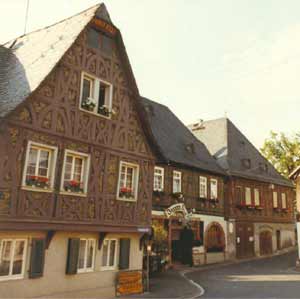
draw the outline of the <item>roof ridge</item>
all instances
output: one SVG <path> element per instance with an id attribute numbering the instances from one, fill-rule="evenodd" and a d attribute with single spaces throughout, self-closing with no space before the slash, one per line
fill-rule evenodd
<path id="1" fill-rule="evenodd" d="M 27 33 L 14 38 L 2 44 L 1 46 L 5 46 L 4 47 L 9 44 L 12 45 L 17 40 L 23 38 L 32 34 L 49 28 L 57 25 L 73 18 L 82 14 L 84 14 L 90 10 L 94 9 L 97 7 L 99 8 L 104 5 L 105 6 L 103 2 L 101 2 L 75 14 L 66 18 L 56 22 L 50 25 L 37 29 Z"/>

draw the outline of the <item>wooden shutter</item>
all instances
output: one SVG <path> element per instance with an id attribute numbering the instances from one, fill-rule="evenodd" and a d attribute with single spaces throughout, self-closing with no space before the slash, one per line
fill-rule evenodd
<path id="1" fill-rule="evenodd" d="M 71 239 L 70 237 L 68 244 L 68 254 L 67 259 L 66 274 L 75 274 L 77 273 L 77 269 L 79 253 L 80 239 L 73 238 Z"/>
<path id="2" fill-rule="evenodd" d="M 44 266 L 45 254 L 45 243 L 46 243 L 44 239 L 32 239 L 32 245 L 31 250 L 30 263 L 29 278 L 35 278 L 42 277 L 43 275 Z"/>
<path id="3" fill-rule="evenodd" d="M 199 246 L 203 246 L 204 242 L 204 222 L 202 221 L 200 221 L 199 225 L 199 229 L 200 239 Z"/>
<path id="4" fill-rule="evenodd" d="M 120 244 L 119 261 L 119 269 L 124 270 L 129 268 L 130 252 L 130 239 L 120 239 Z"/>

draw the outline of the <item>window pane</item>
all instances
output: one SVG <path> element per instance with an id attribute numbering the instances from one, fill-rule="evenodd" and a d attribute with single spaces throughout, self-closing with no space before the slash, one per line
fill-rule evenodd
<path id="1" fill-rule="evenodd" d="M 82 269 L 84 268 L 85 252 L 86 244 L 86 240 L 80 240 L 79 254 L 78 263 L 78 269 Z"/>
<path id="2" fill-rule="evenodd" d="M 31 148 L 29 153 L 28 164 L 27 171 L 27 175 L 35 175 L 35 171 L 37 163 L 37 158 L 38 150 L 36 149 Z"/>
<path id="3" fill-rule="evenodd" d="M 102 251 L 103 249 L 102 256 L 102 266 L 105 266 L 103 267 L 107 266 L 108 250 L 108 240 L 105 240 L 103 244 L 103 246 Z"/>
<path id="4" fill-rule="evenodd" d="M 25 242 L 23 241 L 16 241 L 14 250 L 13 267 L 12 274 L 14 275 L 21 274 L 22 272 L 23 258 Z"/>
<path id="5" fill-rule="evenodd" d="M 127 167 L 126 183 L 126 187 L 132 189 L 133 189 L 133 168 L 131 167 Z"/>
<path id="6" fill-rule="evenodd" d="M 42 150 L 40 151 L 39 168 L 38 175 L 41 176 L 45 176 L 46 178 L 47 174 L 49 165 L 49 154 L 51 154 L 47 151 Z"/>
<path id="7" fill-rule="evenodd" d="M 112 43 L 113 43 L 112 39 L 104 35 L 101 35 L 101 39 L 102 43 L 101 42 L 102 47 L 101 47 L 103 51 L 104 52 L 108 55 L 111 55 L 112 53 Z"/>
<path id="8" fill-rule="evenodd" d="M 71 173 L 72 167 L 73 157 L 71 156 L 67 156 L 66 160 L 65 171 L 65 177 L 64 175 L 65 180 L 71 180 Z"/>
<path id="9" fill-rule="evenodd" d="M 99 100 L 98 105 L 99 103 L 98 107 L 100 108 L 106 104 L 105 101 L 107 89 L 106 86 L 101 83 L 100 82 L 99 95 Z M 103 111 L 99 110 L 98 113 L 100 113 Z"/>
<path id="10" fill-rule="evenodd" d="M 92 82 L 89 80 L 85 78 L 84 77 L 83 84 L 82 99 L 85 100 L 89 97 L 92 97 L 91 92 Z"/>
<path id="11" fill-rule="evenodd" d="M 211 193 L 210 195 L 211 199 L 217 199 L 218 195 L 217 185 L 217 181 L 215 180 L 211 180 L 210 182 L 211 190 L 210 188 Z"/>
<path id="12" fill-rule="evenodd" d="M 259 190 L 257 189 L 254 190 L 255 194 L 254 192 L 255 198 L 255 205 L 258 206 L 260 205 L 260 197 Z"/>
<path id="13" fill-rule="evenodd" d="M 245 190 L 246 204 L 247 205 L 251 205 L 251 189 L 250 188 L 246 188 Z"/>
<path id="14" fill-rule="evenodd" d="M 115 262 L 115 256 L 116 244 L 116 240 L 111 240 L 110 243 L 110 249 L 109 262 L 109 266 L 114 266 Z"/>
<path id="15" fill-rule="evenodd" d="M 0 276 L 5 276 L 9 275 L 10 262 L 11 256 L 12 245 L 12 241 L 2 241 L 1 243 L 1 247 L 0 266 Z"/>
<path id="16" fill-rule="evenodd" d="M 82 180 L 81 176 L 83 165 L 83 159 L 79 158 L 75 158 L 75 162 L 74 173 L 73 179 L 78 182 L 81 182 Z"/>
<path id="17" fill-rule="evenodd" d="M 92 268 L 93 266 L 94 249 L 95 244 L 94 240 L 89 240 L 88 242 L 87 259 L 87 268 Z"/>

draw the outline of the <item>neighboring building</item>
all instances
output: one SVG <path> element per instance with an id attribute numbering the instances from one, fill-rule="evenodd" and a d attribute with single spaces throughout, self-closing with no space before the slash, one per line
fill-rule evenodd
<path id="1" fill-rule="evenodd" d="M 189 126 L 189 129 L 193 132 L 196 137 L 206 145 L 210 152 L 217 160 L 219 164 L 229 175 L 229 180 L 227 184 L 227 195 L 225 209 L 226 218 L 231 224 L 231 231 L 230 238 L 234 244 L 235 239 L 237 245 L 231 248 L 236 251 L 236 255 L 239 258 L 250 257 L 256 255 L 263 255 L 275 253 L 279 250 L 290 247 L 295 245 L 295 231 L 293 207 L 294 193 L 294 188 L 291 182 L 280 175 L 275 169 L 260 153 L 227 117 L 220 119 L 196 123 Z M 235 254 L 234 250 L 231 254 Z"/>
<path id="2" fill-rule="evenodd" d="M 205 147 L 166 106 L 157 103 L 142 97 L 142 99 L 153 134 L 153 141 L 157 154 L 157 159 L 154 172 L 153 203 L 152 217 L 154 226 L 160 224 L 167 234 L 167 257 L 169 264 L 180 261 L 182 257 L 182 248 L 180 240 L 180 234 L 185 225 L 184 214 L 190 213 L 190 222 L 200 254 L 200 264 L 221 261 L 228 257 L 227 252 L 227 224 L 224 218 L 224 190 L 225 172 L 221 169 Z"/>
<path id="3" fill-rule="evenodd" d="M 146 139 L 147 130 L 139 95 L 120 32 L 112 23 L 104 5 L 98 5 L 56 24 L 20 37 L 0 48 L 0 244 L 0 297 L 34 297 L 50 295 L 62 296 L 63 292 L 97 289 L 97 296 L 103 297 L 114 294 L 116 275 L 120 270 L 141 270 L 143 257 L 141 242 L 144 233 L 150 231 L 152 186 L 153 181 L 154 157 Z"/>

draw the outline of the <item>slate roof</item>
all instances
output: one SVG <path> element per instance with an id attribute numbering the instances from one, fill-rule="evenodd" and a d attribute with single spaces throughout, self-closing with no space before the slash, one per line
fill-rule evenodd
<path id="1" fill-rule="evenodd" d="M 146 112 L 146 116 L 150 125 L 154 141 L 165 162 L 171 162 L 185 166 L 222 175 L 226 174 L 218 165 L 215 159 L 210 154 L 205 145 L 196 138 L 194 136 L 187 128 L 173 113 L 168 107 L 143 97 L 142 96 L 141 100 Z"/>
<path id="2" fill-rule="evenodd" d="M 78 36 L 96 14 L 110 22 L 109 16 L 104 5 L 100 4 L 88 9 L 76 15 L 55 24 L 47 27 L 22 36 L 12 41 L 8 42 L 0 47 L 0 118 L 5 116 L 12 111 L 31 93 L 36 89 L 56 65 Z"/>
<path id="3" fill-rule="evenodd" d="M 230 175 L 267 182 L 281 185 L 293 187 L 292 182 L 280 175 L 273 166 L 254 146 L 228 118 L 221 118 L 215 120 L 205 121 L 201 123 L 189 125 L 188 127 L 200 141 L 204 143 L 210 152 L 217 160 L 220 166 Z M 250 166 L 244 164 L 250 159 Z"/>

